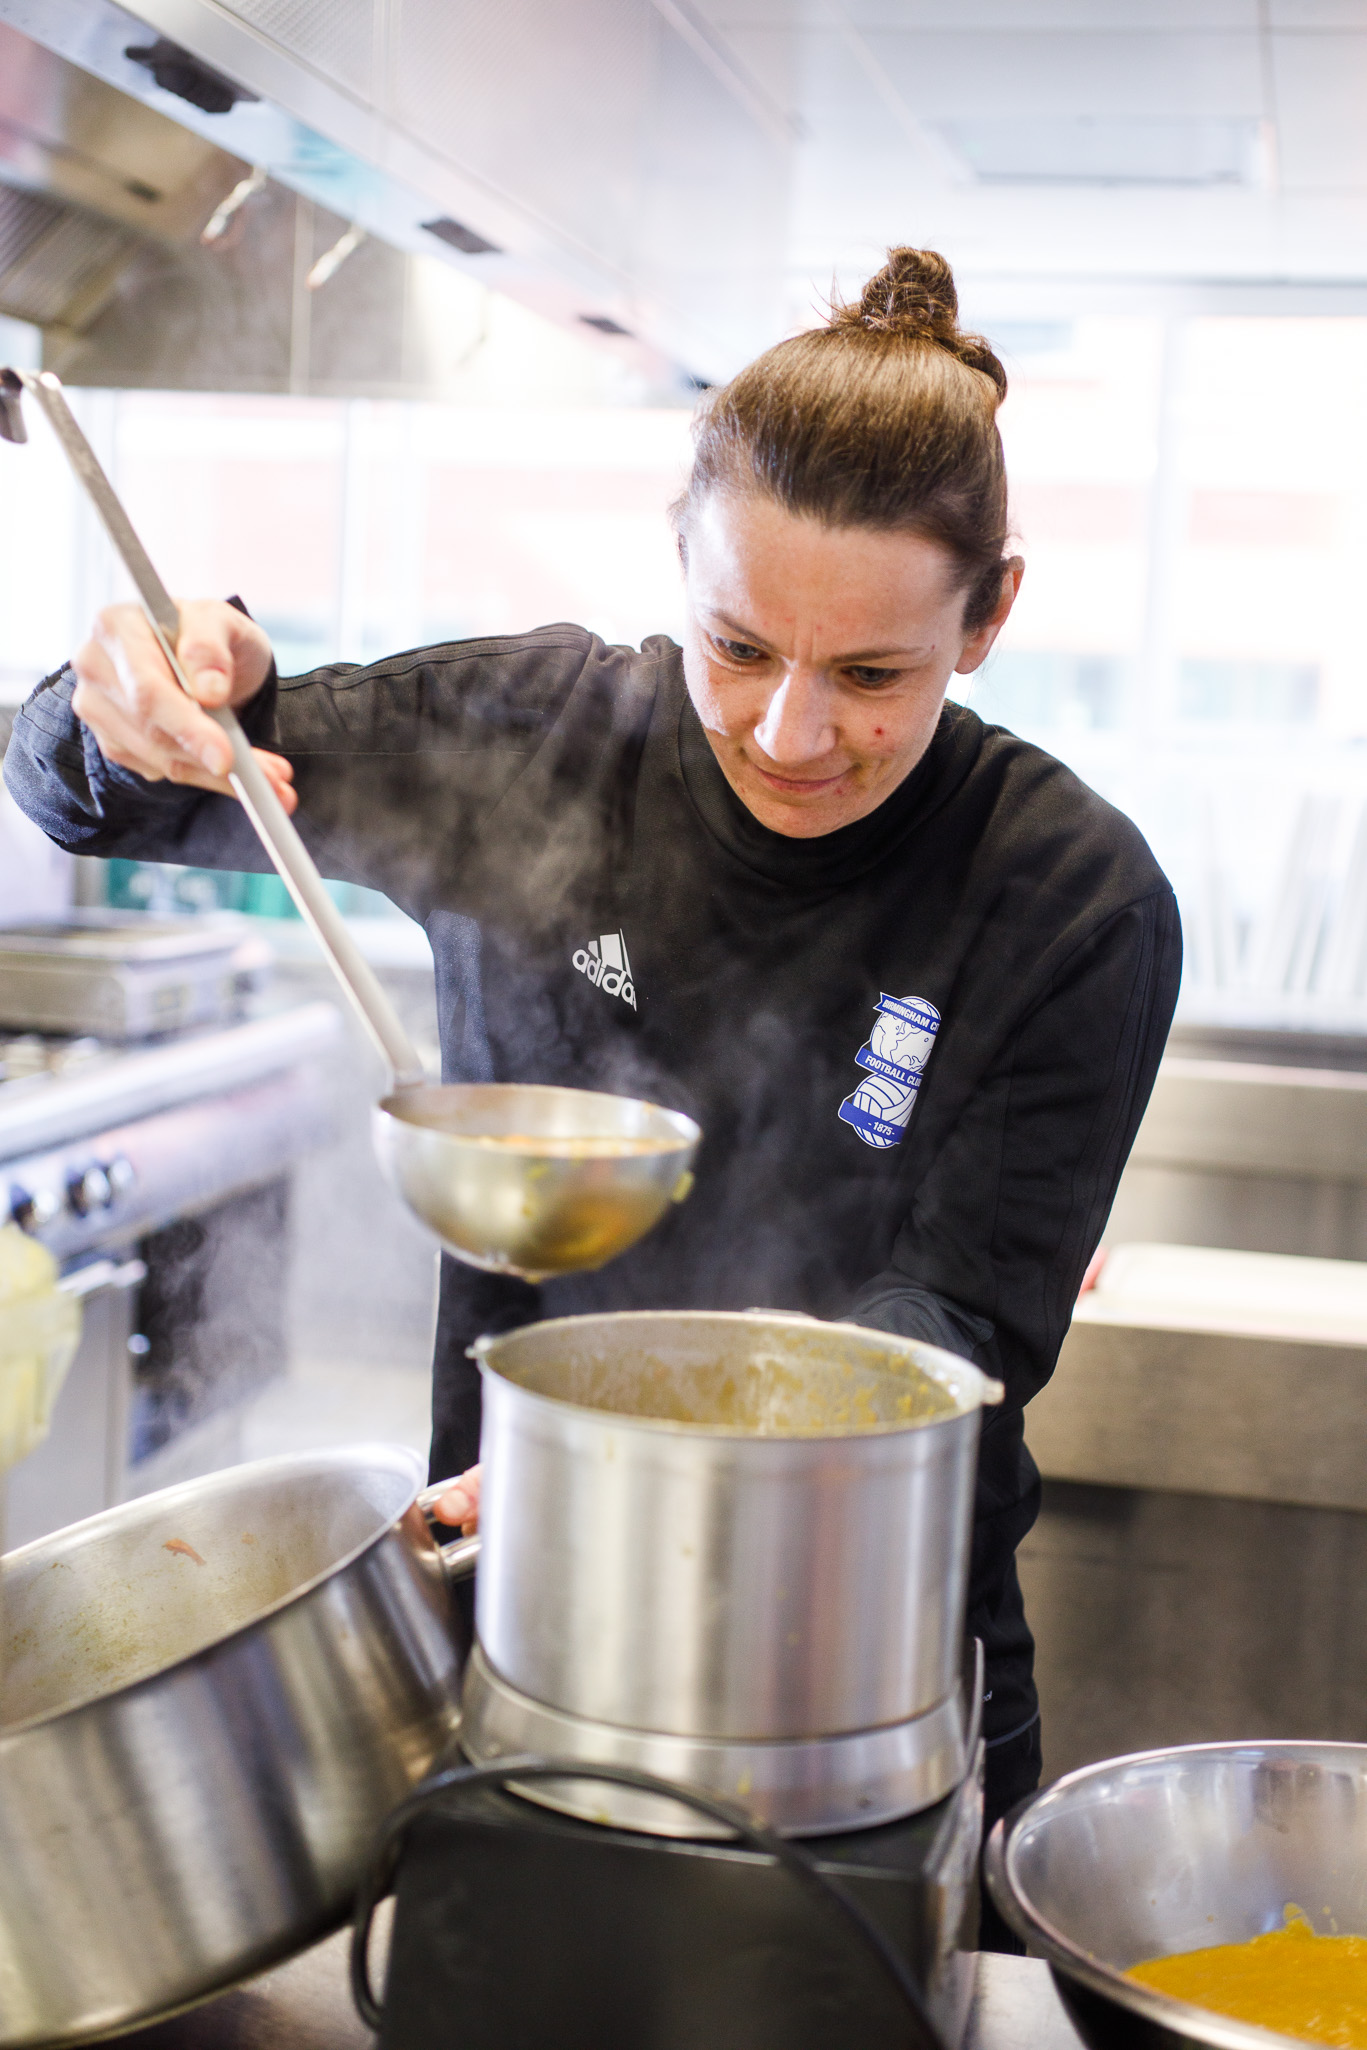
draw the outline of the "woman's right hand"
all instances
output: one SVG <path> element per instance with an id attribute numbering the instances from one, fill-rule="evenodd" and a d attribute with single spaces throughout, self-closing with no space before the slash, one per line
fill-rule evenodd
<path id="1" fill-rule="evenodd" d="M 260 626 L 225 601 L 207 600 L 182 603 L 178 657 L 194 696 L 186 696 L 174 678 L 145 615 L 136 605 L 115 605 L 100 612 L 93 637 L 78 651 L 73 663 L 77 679 L 72 705 L 107 759 L 152 781 L 168 780 L 230 795 L 231 753 L 228 737 L 202 707 L 243 706 L 256 696 L 271 671 L 271 643 Z M 291 765 L 280 755 L 257 749 L 255 754 L 288 812 L 295 808 Z"/>

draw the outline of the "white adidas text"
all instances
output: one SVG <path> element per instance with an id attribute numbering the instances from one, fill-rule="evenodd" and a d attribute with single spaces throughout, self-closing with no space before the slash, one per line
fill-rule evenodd
<path id="1" fill-rule="evenodd" d="M 623 933 L 619 931 L 589 942 L 586 947 L 576 951 L 572 958 L 573 966 L 608 995 L 619 997 L 632 1008 L 636 1009 L 636 997 Z"/>

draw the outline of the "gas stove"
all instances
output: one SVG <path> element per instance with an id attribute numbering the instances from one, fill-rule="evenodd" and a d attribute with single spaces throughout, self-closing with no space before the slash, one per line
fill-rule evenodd
<path id="1" fill-rule="evenodd" d="M 262 993 L 271 951 L 242 917 L 166 917 L 95 908 L 73 909 L 60 918 L 0 927 L 0 1209 L 65 1261 L 121 1243 L 281 1171 L 319 1131 L 317 1092 L 303 1071 L 310 1057 L 334 1042 L 339 1024 L 331 1005 L 275 1006 Z"/>
<path id="2" fill-rule="evenodd" d="M 94 1064 L 107 1065 L 115 1056 L 114 1050 L 93 1037 L 52 1037 L 33 1032 L 6 1034 L 0 1031 L 0 1089 L 44 1086 Z M 2 1101 L 11 1102 L 14 1098 L 7 1094 Z"/>
<path id="3" fill-rule="evenodd" d="M 0 1548 L 15 1546 L 157 1483 L 149 1460 L 193 1426 L 243 1400 L 283 1359 L 283 1248 L 288 1179 L 300 1156 L 335 1136 L 337 1116 L 330 1062 L 341 1033 L 340 1013 L 328 1002 L 274 1008 L 262 1003 L 238 1022 L 171 1034 L 134 1046 L 82 1034 L 13 1033 L 0 1038 L 0 1223 L 10 1219 L 46 1245 L 84 1296 L 84 1338 L 54 1413 L 50 1437 L 8 1475 Z M 211 1278 L 219 1272 L 250 1274 L 241 1309 Z"/>
<path id="4" fill-rule="evenodd" d="M 331 1129 L 332 1119 L 316 1058 L 335 1048 L 342 1025 L 333 1005 L 319 1002 L 264 1010 L 237 1023 L 177 1034 L 132 1048 L 82 1036 L 22 1034 L 0 1039 L 0 1210 L 40 1239 L 63 1261 L 133 1239 L 187 1212 L 270 1178 Z"/>

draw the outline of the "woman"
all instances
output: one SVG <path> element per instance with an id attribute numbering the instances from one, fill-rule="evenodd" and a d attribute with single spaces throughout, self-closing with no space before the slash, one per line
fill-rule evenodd
<path id="1" fill-rule="evenodd" d="M 950 677 L 979 667 L 1011 610 L 1023 565 L 1006 554 L 1006 481 L 995 417 L 1007 380 L 986 342 L 959 331 L 952 275 L 934 253 L 903 249 L 828 326 L 781 343 L 709 400 L 699 421 L 693 477 L 676 511 L 689 608 L 685 643 L 611 649 L 573 625 L 425 650 L 277 682 L 265 634 L 226 604 L 187 604 L 179 650 L 203 706 L 233 702 L 326 873 L 376 886 L 425 925 L 434 947 L 446 1078 L 565 1082 L 649 1096 L 690 1112 L 705 1131 L 692 1200 L 604 1272 L 535 1288 L 445 1263 L 435 1361 L 433 1473 L 457 1473 L 477 1457 L 479 1389 L 464 1349 L 477 1333 L 556 1313 L 627 1307 L 788 1307 L 923 1338 L 971 1356 L 1007 1385 L 982 1439 L 968 1620 L 987 1650 L 988 1821 L 1035 1786 L 1040 1768 L 1038 1709 L 1014 1552 L 1038 1512 L 1038 1477 L 1024 1445 L 1022 1409 L 1050 1373 L 1149 1093 L 1176 997 L 1181 942 L 1172 893 L 1137 831 L 1053 759 L 944 699 Z M 6 770 L 18 802 L 65 848 L 250 869 L 263 858 L 226 785 L 223 734 L 170 680 L 140 613 L 113 607 L 74 665 L 43 683 L 18 718 Z"/>

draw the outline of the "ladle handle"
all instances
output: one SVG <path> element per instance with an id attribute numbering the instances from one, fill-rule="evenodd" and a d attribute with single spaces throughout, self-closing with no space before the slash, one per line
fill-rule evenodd
<path id="1" fill-rule="evenodd" d="M 392 1071 L 397 1088 L 424 1081 L 423 1066 L 394 1009 L 337 908 L 299 834 L 258 761 L 232 708 L 204 708 L 229 738 L 232 752 L 231 784 L 266 851 L 366 1030 Z M 154 568 L 105 472 L 69 407 L 59 380 L 51 373 L 18 372 L 23 384 L 37 396 L 80 483 L 84 486 L 136 588 L 175 679 L 188 696 L 194 697 L 176 653 L 180 627 L 179 611 Z"/>

